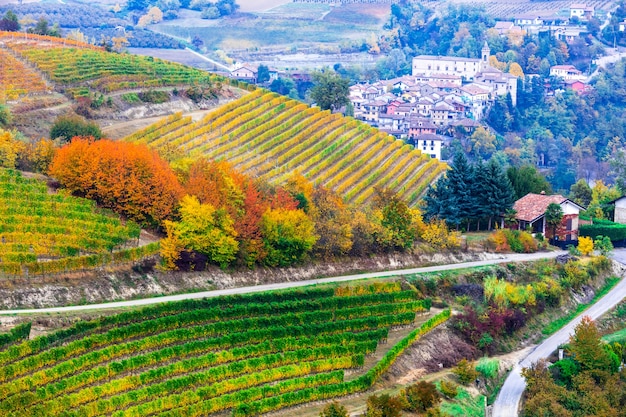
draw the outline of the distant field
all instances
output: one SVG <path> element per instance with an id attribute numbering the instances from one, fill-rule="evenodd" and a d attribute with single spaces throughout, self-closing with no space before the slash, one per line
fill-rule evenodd
<path id="1" fill-rule="evenodd" d="M 451 3 L 472 5 L 478 7 L 484 7 L 488 13 L 495 18 L 504 19 L 510 19 L 516 15 L 534 12 L 543 12 L 545 15 L 550 14 L 555 14 L 562 10 L 569 9 L 570 5 L 576 3 L 582 3 L 574 0 L 535 1 L 527 0 L 486 0 L 482 1 L 470 0 L 447 0 Z M 597 10 L 609 10 L 615 3 L 610 0 L 589 0 L 591 1 L 581 2 L 588 6 L 592 6 Z"/>
<path id="2" fill-rule="evenodd" d="M 264 11 L 287 3 L 291 3 L 291 0 L 238 0 L 237 2 L 240 6 L 240 10 L 246 12 L 255 12 Z"/>
<path id="3" fill-rule="evenodd" d="M 151 26 L 156 31 L 176 37 L 185 38 L 199 36 L 209 49 L 220 49 L 228 51 L 272 47 L 283 47 L 287 49 L 307 47 L 317 45 L 338 45 L 347 41 L 358 41 L 368 38 L 370 34 L 380 32 L 390 12 L 389 5 L 346 5 L 335 7 L 325 4 L 308 4 L 274 1 L 269 3 L 276 3 L 275 7 L 263 11 L 251 10 L 249 14 L 244 14 L 234 17 L 212 21 L 200 19 L 198 13 L 185 11 L 180 15 L 184 18 Z"/>

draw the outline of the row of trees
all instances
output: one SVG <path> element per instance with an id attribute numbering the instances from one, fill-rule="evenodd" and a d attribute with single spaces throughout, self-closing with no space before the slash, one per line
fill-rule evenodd
<path id="1" fill-rule="evenodd" d="M 426 219 L 436 218 L 445 220 L 449 224 L 458 229 L 462 226 L 469 230 L 473 224 L 479 231 L 481 222 L 486 221 L 487 227 L 490 231 L 495 220 L 504 216 L 507 211 L 511 209 L 514 201 L 515 193 L 511 182 L 501 167 L 494 159 L 486 164 L 482 162 L 471 164 L 462 152 L 458 152 L 455 156 L 451 170 L 444 176 L 439 179 L 434 186 L 430 186 L 425 197 L 426 206 L 424 215 Z"/>
<path id="2" fill-rule="evenodd" d="M 322 186 L 314 186 L 300 175 L 293 175 L 284 187 L 274 186 L 238 172 L 229 163 L 199 159 L 184 171 L 176 172 L 155 152 L 142 145 L 111 141 L 75 138 L 72 142 L 58 150 L 50 167 L 49 173 L 71 191 L 91 199 L 138 222 L 166 229 L 168 237 L 162 242 L 162 255 L 168 267 L 203 268 L 207 262 L 225 266 L 233 264 L 252 266 L 258 264 L 273 266 L 287 266 L 311 256 L 327 258 L 410 249 L 418 239 L 442 248 L 458 246 L 459 240 L 440 222 L 424 223 L 420 210 L 412 208 L 390 191 L 380 190 L 371 208 L 348 207 L 337 194 Z"/>

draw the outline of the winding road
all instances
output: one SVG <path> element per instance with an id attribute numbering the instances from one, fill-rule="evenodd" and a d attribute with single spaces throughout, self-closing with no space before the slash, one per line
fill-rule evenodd
<path id="1" fill-rule="evenodd" d="M 340 276 L 327 278 L 244 287 L 174 295 L 152 298 L 96 304 L 74 306 L 16 310 L 0 310 L 0 315 L 30 314 L 39 313 L 56 313 L 129 307 L 144 306 L 167 302 L 214 297 L 226 295 L 244 294 L 274 290 L 294 288 L 317 284 L 321 284 L 337 282 L 344 282 L 363 279 L 388 277 L 402 275 L 443 271 L 491 265 L 503 263 L 529 261 L 548 258 L 553 258 L 566 252 L 562 251 L 555 251 L 553 252 L 542 252 L 531 254 L 511 254 L 495 259 L 426 267 L 389 271 Z"/>
<path id="2" fill-rule="evenodd" d="M 517 417 L 521 398 L 525 388 L 525 381 L 521 374 L 522 368 L 527 367 L 541 359 L 546 358 L 562 344 L 568 341 L 575 328 L 584 316 L 588 316 L 595 320 L 626 298 L 626 279 L 622 279 L 611 291 L 561 329 L 535 348 L 530 354 L 514 367 L 502 387 L 493 407 L 492 417 Z M 611 258 L 626 265 L 626 249 L 619 249 L 614 251 Z"/>

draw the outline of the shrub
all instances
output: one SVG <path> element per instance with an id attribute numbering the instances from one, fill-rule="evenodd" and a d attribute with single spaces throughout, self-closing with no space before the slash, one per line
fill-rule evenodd
<path id="1" fill-rule="evenodd" d="M 476 379 L 479 375 L 479 374 L 471 363 L 467 359 L 463 359 L 458 362 L 457 366 L 453 369 L 453 373 L 458 377 L 460 384 L 467 385 Z"/>
<path id="2" fill-rule="evenodd" d="M 320 414 L 320 417 L 348 417 L 348 413 L 347 409 L 343 406 L 336 402 L 332 402 L 334 403 L 329 404 L 324 408 Z"/>
<path id="3" fill-rule="evenodd" d="M 614 242 L 624 240 L 626 239 L 626 225 L 622 224 L 605 221 L 601 222 L 602 223 L 587 225 L 580 225 L 579 232 L 580 236 L 590 237 L 595 240 L 605 236 Z"/>
<path id="4" fill-rule="evenodd" d="M 148 103 L 152 103 L 156 104 L 168 102 L 170 99 L 169 94 L 165 91 L 150 90 L 146 91 L 143 91 L 137 94 L 138 98 L 142 101 Z"/>
<path id="5" fill-rule="evenodd" d="M 122 100 L 130 104 L 135 104 L 140 102 L 141 100 L 137 94 L 138 93 L 132 92 L 124 94 L 121 96 Z"/>
<path id="6" fill-rule="evenodd" d="M 451 381 L 446 380 L 442 380 L 439 387 L 442 394 L 448 398 L 452 399 L 456 397 L 458 394 L 458 385 Z"/>
<path id="7" fill-rule="evenodd" d="M 73 137 L 92 137 L 95 139 L 100 139 L 103 135 L 98 125 L 92 122 L 88 122 L 82 117 L 75 115 L 70 115 L 68 116 L 59 116 L 55 121 L 50 131 L 50 137 L 52 140 L 59 138 L 68 143 Z"/>
<path id="8" fill-rule="evenodd" d="M 581 236 L 579 239 L 578 243 L 578 247 L 577 247 L 581 254 L 586 256 L 591 254 L 593 252 L 594 248 L 594 243 L 591 237 Z"/>
<path id="9" fill-rule="evenodd" d="M 366 417 L 400 417 L 403 406 L 403 402 L 400 398 L 391 396 L 387 394 L 383 394 L 379 396 L 373 395 L 367 399 L 367 408 Z"/>
<path id="10" fill-rule="evenodd" d="M 406 405 L 405 410 L 415 412 L 422 413 L 439 403 L 441 399 L 434 383 L 423 381 L 421 381 L 408 387 L 399 394 L 405 397 L 406 401 Z"/>
<path id="11" fill-rule="evenodd" d="M 610 253 L 613 249 L 614 248 L 611 239 L 607 236 L 597 236 L 594 242 L 594 247 L 604 256 Z"/>
<path id="12" fill-rule="evenodd" d="M 7 106 L 0 104 L 0 127 L 6 127 L 10 125 L 12 120 L 12 117 L 10 112 Z"/>

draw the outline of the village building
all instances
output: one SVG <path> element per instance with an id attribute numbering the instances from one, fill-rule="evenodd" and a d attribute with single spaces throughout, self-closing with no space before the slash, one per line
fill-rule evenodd
<path id="1" fill-rule="evenodd" d="M 572 65 L 557 65 L 550 67 L 550 76 L 554 76 L 559 77 L 565 80 L 585 80 L 586 76 L 582 72 Z"/>
<path id="2" fill-rule="evenodd" d="M 516 212 L 517 228 L 520 230 L 530 229 L 533 233 L 539 233 L 564 245 L 578 240 L 579 222 L 579 214 L 584 208 L 571 200 L 566 198 L 561 195 L 546 195 L 545 193 L 537 194 L 530 193 L 515 202 L 513 208 Z M 556 236 L 554 236 L 550 226 L 546 222 L 545 216 L 547 208 L 552 203 L 559 204 L 563 212 L 563 217 L 561 223 L 556 230 Z"/>
<path id="3" fill-rule="evenodd" d="M 617 223 L 626 224 L 626 196 L 623 196 L 610 203 L 615 205 L 614 212 L 614 217 L 613 221 Z"/>

